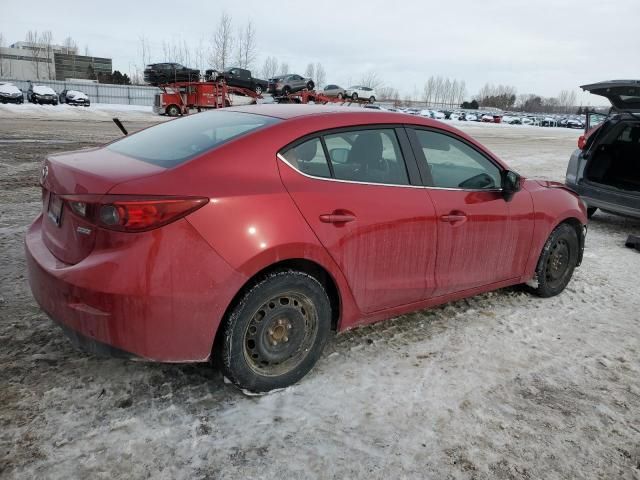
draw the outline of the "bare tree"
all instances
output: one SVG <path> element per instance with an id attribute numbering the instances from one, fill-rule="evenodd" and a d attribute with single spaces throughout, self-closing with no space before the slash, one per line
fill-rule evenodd
<path id="1" fill-rule="evenodd" d="M 37 31 L 33 30 L 29 30 L 27 34 L 25 39 L 28 44 L 30 44 L 28 48 L 30 49 L 32 57 L 32 64 L 35 71 L 36 79 L 40 80 L 40 66 L 41 56 L 43 49 L 40 43 L 40 37 Z"/>
<path id="2" fill-rule="evenodd" d="M 238 67 L 248 69 L 252 68 L 257 56 L 257 48 L 255 32 L 255 28 L 251 20 L 249 20 L 244 29 L 240 29 L 238 35 L 236 53 L 236 62 Z"/>
<path id="3" fill-rule="evenodd" d="M 269 56 L 265 60 L 262 69 L 262 77 L 265 79 L 269 79 L 273 77 L 278 74 L 278 61 L 275 57 Z"/>
<path id="4" fill-rule="evenodd" d="M 375 71 L 369 71 L 361 77 L 360 84 L 362 86 L 364 86 L 369 88 L 376 89 L 382 86 L 383 82 Z"/>
<path id="5" fill-rule="evenodd" d="M 281 75 L 288 74 L 289 72 L 289 67 L 288 63 L 283 61 L 280 66 L 278 74 Z"/>
<path id="6" fill-rule="evenodd" d="M 316 74 L 315 83 L 317 88 L 321 88 L 325 83 L 326 79 L 326 73 L 322 64 L 318 62 L 315 67 L 315 76 Z"/>
<path id="7" fill-rule="evenodd" d="M 314 79 L 315 75 L 315 66 L 313 63 L 309 63 L 306 68 L 305 73 L 305 77 L 307 77 L 313 79 Z"/>
<path id="8" fill-rule="evenodd" d="M 88 45 L 89 44 L 85 44 L 84 55 L 87 56 L 91 56 L 91 55 Z"/>
<path id="9" fill-rule="evenodd" d="M 0 52 L 0 77 L 1 77 L 7 74 L 6 70 L 4 67 L 4 60 L 1 50 Z M 4 46 L 4 36 L 0 31 L 0 50 L 5 47 Z"/>
<path id="10" fill-rule="evenodd" d="M 52 74 L 53 70 L 53 39 L 51 31 L 46 31 L 41 34 L 40 38 L 40 42 L 42 45 L 42 52 L 46 58 L 46 64 L 47 78 L 51 80 L 53 76 Z"/>
<path id="11" fill-rule="evenodd" d="M 212 38 L 212 52 L 210 62 L 216 70 L 223 71 L 228 67 L 231 59 L 233 48 L 232 17 L 223 11 L 217 29 Z"/>

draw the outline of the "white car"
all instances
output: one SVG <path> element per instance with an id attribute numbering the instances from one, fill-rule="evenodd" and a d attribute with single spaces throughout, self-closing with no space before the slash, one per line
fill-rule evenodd
<path id="1" fill-rule="evenodd" d="M 433 116 L 431 117 L 438 120 L 443 120 L 447 117 L 446 116 L 443 112 L 437 111 L 432 111 Z"/>
<path id="2" fill-rule="evenodd" d="M 431 110 L 427 109 L 424 109 L 419 112 L 419 115 L 425 117 L 430 118 L 434 118 L 433 113 Z"/>
<path id="3" fill-rule="evenodd" d="M 467 121 L 476 121 L 478 120 L 478 116 L 474 114 L 466 114 L 465 118 L 466 118 Z"/>
<path id="4" fill-rule="evenodd" d="M 376 101 L 377 95 L 375 90 L 369 87 L 361 86 L 352 86 L 347 88 L 345 92 L 345 96 L 353 100 L 362 99 L 368 99 L 372 103 Z"/>

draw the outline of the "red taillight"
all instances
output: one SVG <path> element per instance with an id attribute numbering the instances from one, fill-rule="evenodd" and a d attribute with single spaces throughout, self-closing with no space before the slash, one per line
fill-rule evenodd
<path id="1" fill-rule="evenodd" d="M 62 197 L 73 213 L 99 227 L 112 230 L 127 232 L 140 232 L 154 229 L 170 223 L 191 213 L 209 202 L 207 198 L 193 197 L 180 198 L 174 197 L 145 197 L 125 195 L 63 195 Z"/>
<path id="2" fill-rule="evenodd" d="M 580 135 L 579 139 L 578 140 L 578 147 L 580 150 L 584 149 L 584 148 L 586 141 L 585 135 Z"/>

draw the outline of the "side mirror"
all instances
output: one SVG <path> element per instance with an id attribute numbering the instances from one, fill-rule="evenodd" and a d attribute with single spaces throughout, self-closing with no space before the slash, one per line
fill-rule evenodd
<path id="1" fill-rule="evenodd" d="M 505 170 L 502 175 L 502 187 L 503 195 L 506 201 L 510 201 L 514 194 L 521 189 L 521 177 L 515 171 Z"/>

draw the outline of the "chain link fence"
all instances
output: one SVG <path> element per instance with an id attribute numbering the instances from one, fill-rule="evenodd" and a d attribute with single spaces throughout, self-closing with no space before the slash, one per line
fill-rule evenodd
<path id="1" fill-rule="evenodd" d="M 124 85 L 104 84 L 85 82 L 42 80 L 33 82 L 8 78 L 0 78 L 0 82 L 11 83 L 20 89 L 26 94 L 30 84 L 48 86 L 58 93 L 64 90 L 77 90 L 82 92 L 89 96 L 91 103 L 116 104 L 148 106 L 152 106 L 154 102 L 155 94 L 161 91 L 156 87 L 146 86 Z"/>

